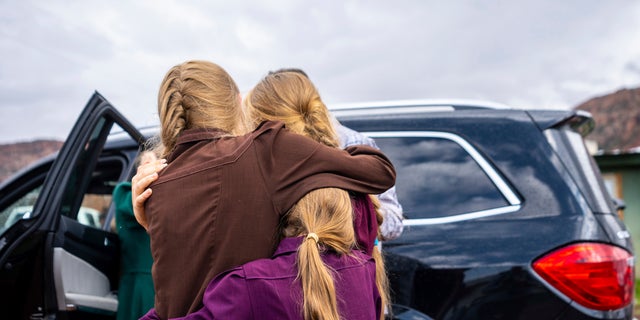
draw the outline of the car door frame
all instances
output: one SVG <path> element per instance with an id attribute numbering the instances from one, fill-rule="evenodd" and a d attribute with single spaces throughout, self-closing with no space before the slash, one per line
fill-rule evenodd
<path id="1" fill-rule="evenodd" d="M 13 255 L 25 255 L 23 248 L 29 241 L 32 235 L 45 235 L 34 237 L 42 240 L 37 244 L 29 244 L 32 251 L 25 254 L 42 254 L 44 257 L 42 265 L 36 266 L 36 273 L 42 273 L 42 278 L 34 283 L 40 283 L 45 288 L 33 290 L 34 294 L 42 294 L 43 298 L 35 297 L 29 297 L 31 304 L 27 306 L 30 310 L 17 311 L 22 315 L 39 316 L 46 318 L 50 315 L 66 311 L 68 306 L 60 306 L 56 294 L 56 287 L 53 271 L 53 247 L 65 242 L 63 238 L 68 236 L 68 232 L 59 232 L 63 200 L 70 177 L 82 154 L 86 154 L 84 169 L 84 173 L 91 172 L 95 166 L 109 134 L 114 125 L 118 125 L 126 132 L 141 146 L 144 142 L 144 136 L 96 90 L 81 113 L 53 163 L 44 181 L 41 192 L 34 206 L 31 218 L 20 221 L 20 225 L 14 229 L 21 230 L 20 234 L 12 233 L 4 233 L 0 239 L 0 271 L 11 269 L 11 259 Z M 93 145 L 86 143 L 95 138 Z M 108 231 L 95 229 L 100 232 L 109 233 Z"/>

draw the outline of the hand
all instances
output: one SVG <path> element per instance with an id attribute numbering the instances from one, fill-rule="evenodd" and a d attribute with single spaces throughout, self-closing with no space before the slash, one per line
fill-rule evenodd
<path id="1" fill-rule="evenodd" d="M 141 163 L 137 169 L 137 173 L 132 177 L 132 201 L 134 214 L 137 221 L 141 225 L 146 229 L 148 228 L 148 224 L 144 205 L 146 201 L 151 195 L 153 191 L 148 186 L 158 178 L 158 172 L 168 165 L 167 164 L 165 159 L 157 159 L 153 153 L 147 152 L 153 156 L 145 154 L 141 156 Z"/>

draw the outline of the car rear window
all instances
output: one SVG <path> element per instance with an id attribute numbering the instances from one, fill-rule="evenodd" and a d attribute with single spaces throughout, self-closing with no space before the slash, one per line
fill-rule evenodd
<path id="1" fill-rule="evenodd" d="M 444 218 L 469 213 L 509 206 L 510 204 L 471 154 L 456 141 L 440 137 L 378 137 L 374 136 L 376 143 L 392 161 L 397 171 L 396 187 L 399 201 L 403 207 L 404 214 L 410 219 L 421 219 Z"/>

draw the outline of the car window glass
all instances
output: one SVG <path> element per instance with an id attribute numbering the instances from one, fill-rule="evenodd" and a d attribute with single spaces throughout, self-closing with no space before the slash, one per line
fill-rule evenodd
<path id="1" fill-rule="evenodd" d="M 0 234 L 10 227 L 14 224 L 21 219 L 31 217 L 31 212 L 41 190 L 42 185 L 40 184 L 35 188 L 29 191 L 23 196 L 0 212 Z"/>
<path id="2" fill-rule="evenodd" d="M 376 143 L 392 161 L 397 171 L 396 187 L 399 201 L 406 216 L 411 219 L 438 218 L 492 209 L 509 205 L 501 193 L 469 153 L 457 143 L 449 139 L 426 137 L 399 137 L 387 138 L 375 137 Z"/>
<path id="3" fill-rule="evenodd" d="M 545 131 L 545 135 L 550 144 L 554 149 L 571 175 L 589 204 L 592 210 L 602 213 L 615 213 L 612 209 L 612 201 L 601 178 L 600 170 L 585 146 L 582 136 L 568 127 L 564 127 L 559 129 L 550 129 Z"/>
<path id="4" fill-rule="evenodd" d="M 118 156 L 107 156 L 103 155 L 99 160 L 97 165 L 91 175 L 91 180 L 88 185 L 87 191 L 84 195 L 80 209 L 76 218 L 79 222 L 83 224 L 113 231 L 115 228 L 115 221 L 107 218 L 110 209 L 112 204 L 112 194 L 115 186 L 124 179 L 127 174 L 126 170 L 127 166 L 126 158 Z M 105 223 L 109 224 L 105 229 Z"/>
<path id="5" fill-rule="evenodd" d="M 76 219 L 82 224 L 98 228 L 103 228 L 111 203 L 111 194 L 109 193 L 101 194 L 96 191 L 92 191 L 85 194 L 83 198 L 82 204 L 77 214 Z"/>

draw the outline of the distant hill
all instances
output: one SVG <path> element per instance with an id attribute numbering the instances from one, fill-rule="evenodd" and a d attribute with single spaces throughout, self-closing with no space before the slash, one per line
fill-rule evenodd
<path id="1" fill-rule="evenodd" d="M 604 96 L 593 98 L 575 107 L 575 109 L 584 110 L 591 113 L 596 123 L 595 129 L 587 138 L 594 140 L 598 143 L 598 148 L 606 153 L 619 152 L 627 152 L 636 147 L 640 147 L 640 88 L 633 89 L 624 89 Z"/>
<path id="2" fill-rule="evenodd" d="M 57 152 L 61 147 L 63 143 L 62 141 L 47 140 L 39 140 L 31 142 L 24 142 L 12 144 L 0 144 L 0 182 L 1 182 L 24 167 L 34 162 L 43 157 Z"/>

